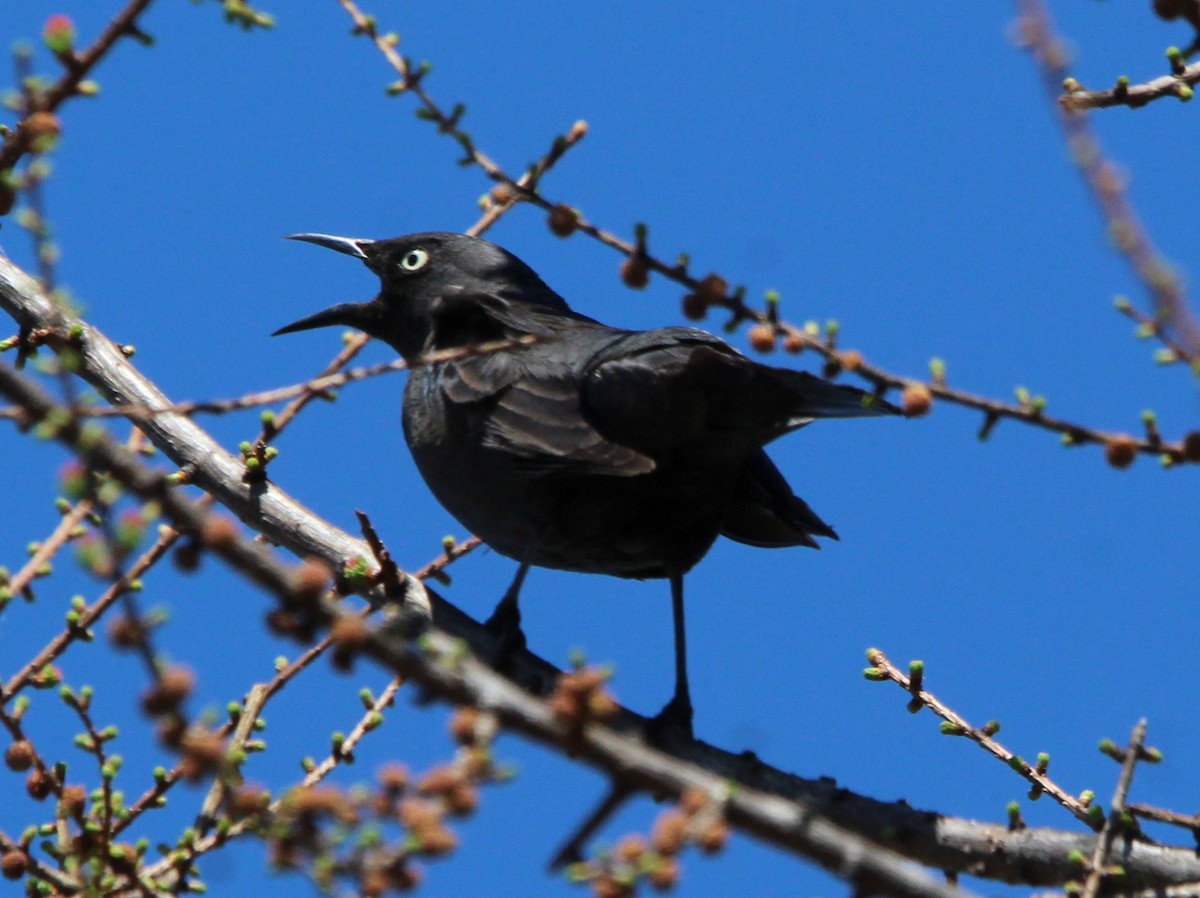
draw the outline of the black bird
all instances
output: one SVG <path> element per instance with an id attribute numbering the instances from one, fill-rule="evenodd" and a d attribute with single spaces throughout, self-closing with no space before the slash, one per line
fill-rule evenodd
<path id="1" fill-rule="evenodd" d="M 305 233 L 292 237 L 357 257 L 381 279 L 381 292 L 370 302 L 341 304 L 281 328 L 276 335 L 331 325 L 352 326 L 393 346 L 411 366 L 401 414 L 406 439 L 428 488 L 451 514 L 494 549 L 520 563 L 515 579 L 488 624 L 506 633 L 506 645 L 520 638 L 517 596 L 529 565 L 632 578 L 670 579 L 675 633 L 676 677 L 674 696 L 658 717 L 690 731 L 692 714 L 686 667 L 682 577 L 704 556 L 718 535 L 759 547 L 817 546 L 814 537 L 838 537 L 791 489 L 761 447 L 816 418 L 875 415 L 896 409 L 859 391 L 805 373 L 758 364 L 707 332 L 679 326 L 643 331 L 615 329 L 575 312 L 522 261 L 491 242 L 454 233 L 421 233 L 381 241 Z M 529 343 L 422 364 L 422 357 L 439 351 L 523 338 Z"/>

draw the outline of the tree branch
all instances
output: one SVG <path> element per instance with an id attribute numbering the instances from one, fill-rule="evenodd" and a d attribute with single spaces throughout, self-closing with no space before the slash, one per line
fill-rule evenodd
<path id="1" fill-rule="evenodd" d="M 590 222 L 568 204 L 548 198 L 528 174 L 517 180 L 478 147 L 471 135 L 460 126 L 464 108 L 459 104 L 448 112 L 424 89 L 425 67 L 416 67 L 396 50 L 396 36 L 381 33 L 374 18 L 363 13 L 353 0 L 337 0 L 354 22 L 355 32 L 368 36 L 400 79 L 390 88 L 393 93 L 411 92 L 422 105 L 418 113 L 458 143 L 465 153 L 464 161 L 477 165 L 510 199 L 514 196 L 553 215 L 561 213 L 570 219 L 567 234 L 578 230 L 640 265 L 645 276 L 652 272 L 686 287 L 696 296 L 712 292 L 702 305 L 727 309 L 731 313 L 730 326 L 751 321 L 784 338 L 784 347 L 790 351 L 812 350 L 821 355 L 831 376 L 845 369 L 866 381 L 881 398 L 889 390 L 922 389 L 928 397 L 983 412 L 981 438 L 989 434 L 1000 419 L 1008 419 L 1059 434 L 1066 445 L 1094 444 L 1107 448 L 1111 462 L 1115 454 L 1124 468 L 1137 452 L 1157 456 L 1167 465 L 1196 460 L 1193 449 L 1200 445 L 1200 437 L 1188 436 L 1172 442 L 1101 429 L 1045 414 L 1044 403 L 1007 402 L 947 386 L 943 377 L 936 376 L 927 381 L 898 374 L 864 360 L 862 352 L 840 350 L 833 339 L 784 320 L 773 302 L 763 311 L 748 304 L 741 289 L 730 290 L 726 280 L 715 274 L 700 279 L 690 271 L 685 256 L 673 265 L 648 251 L 643 227 L 633 243 Z M 1180 336 L 1170 344 L 1180 359 L 1200 358 L 1200 326 L 1193 326 L 1181 283 L 1145 238 L 1120 189 L 1113 188 L 1121 205 L 1121 222 L 1133 222 L 1129 233 L 1138 238 L 1133 249 L 1124 251 L 1155 298 L 1157 308 L 1163 313 L 1161 327 L 1173 326 Z M 1106 194 L 1097 191 L 1103 205 Z"/>
<path id="2" fill-rule="evenodd" d="M 1078 872 L 1069 859 L 1072 852 L 1093 852 L 1094 835 L 1046 830 L 1011 832 L 1001 825 L 982 824 L 914 810 L 904 802 L 884 803 L 840 789 L 829 779 L 807 780 L 762 763 L 750 753 L 736 754 L 687 738 L 658 749 L 642 743 L 647 719 L 623 710 L 612 727 L 592 725 L 570 747 L 577 757 L 633 789 L 655 795 L 679 796 L 690 785 L 707 790 L 731 780 L 741 784 L 729 801 L 729 822 L 771 843 L 810 858 L 859 883 L 897 895 L 952 895 L 961 893 L 900 861 L 901 855 L 938 869 L 1036 885 L 1061 884 Z M 365 651 L 392 670 L 418 680 L 433 694 L 447 701 L 476 704 L 497 714 L 506 727 L 564 752 L 564 729 L 540 695 L 561 672 L 527 650 L 511 659 L 516 684 L 462 652 L 462 641 L 488 652 L 493 647 L 490 633 L 440 597 L 432 596 L 435 628 L 414 643 L 395 632 L 374 628 Z M 174 462 L 195 467 L 197 482 L 225 497 L 250 525 L 294 551 L 368 556 L 366 547 L 312 515 L 271 484 L 254 496 L 241 481 L 241 466 L 189 420 L 167 415 L 146 424 L 150 436 Z M 51 305 L 28 276 L 0 258 L 0 306 L 66 341 L 75 325 L 85 377 L 113 401 L 160 403 L 165 399 L 98 330 L 70 320 Z M 157 498 L 176 527 L 193 532 L 203 527 L 204 514 L 97 427 L 90 432 L 76 424 L 59 428 L 59 435 L 136 492 Z M 1200 859 L 1189 849 L 1163 847 L 1130 840 L 1115 859 L 1125 868 L 1129 887 L 1153 887 L 1200 880 Z M 260 545 L 236 536 L 217 551 L 273 593 L 293 600 L 294 571 Z M 0 365 L 0 391 L 25 409 L 33 421 L 70 419 L 70 413 L 5 365 Z M 327 624 L 350 611 L 329 603 L 313 606 Z"/>

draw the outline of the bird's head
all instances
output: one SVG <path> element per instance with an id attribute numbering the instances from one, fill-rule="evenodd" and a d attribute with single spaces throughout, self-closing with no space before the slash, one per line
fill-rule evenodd
<path id="1" fill-rule="evenodd" d="M 313 243 L 360 259 L 380 279 L 381 291 L 371 302 L 339 304 L 281 328 L 275 335 L 328 326 L 350 326 L 389 343 L 407 359 L 420 354 L 432 327 L 430 311 L 439 298 L 453 294 L 496 296 L 515 303 L 529 303 L 567 312 L 567 304 L 520 259 L 496 245 L 481 239 L 448 232 L 430 232 L 379 240 L 308 233 L 288 238 Z"/>

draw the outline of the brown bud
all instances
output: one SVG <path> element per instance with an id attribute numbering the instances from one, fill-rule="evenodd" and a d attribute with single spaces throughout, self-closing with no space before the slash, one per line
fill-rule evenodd
<path id="1" fill-rule="evenodd" d="M 201 531 L 201 541 L 207 547 L 217 549 L 226 549 L 234 543 L 238 534 L 238 529 L 235 523 L 227 516 L 218 514 L 212 514 L 206 520 Z"/>
<path id="2" fill-rule="evenodd" d="M 391 878 L 385 870 L 367 870 L 362 876 L 359 883 L 359 890 L 363 898 L 382 898 L 391 886 Z"/>
<path id="3" fill-rule="evenodd" d="M 5 753 L 5 760 L 7 767 L 11 770 L 18 772 L 26 771 L 33 765 L 36 758 L 36 753 L 31 743 L 26 740 L 22 739 L 10 743 Z"/>
<path id="4" fill-rule="evenodd" d="M 1192 462 L 1200 462 L 1200 431 L 1191 431 L 1184 436 L 1181 443 L 1181 450 L 1183 458 L 1187 461 Z"/>
<path id="5" fill-rule="evenodd" d="M 690 293 L 684 296 L 682 302 L 682 309 L 684 316 L 690 320 L 700 321 L 704 319 L 707 314 L 707 303 L 696 294 Z"/>
<path id="6" fill-rule="evenodd" d="M 421 793 L 432 796 L 441 795 L 446 793 L 463 783 L 464 779 L 460 771 L 449 765 L 438 765 L 427 772 L 419 781 L 417 787 Z"/>
<path id="7" fill-rule="evenodd" d="M 492 189 L 491 194 L 493 201 L 500 205 L 506 205 L 514 200 L 515 194 L 511 186 L 506 182 L 498 182 Z"/>
<path id="8" fill-rule="evenodd" d="M 30 866 L 30 859 L 26 852 L 17 848 L 4 852 L 0 859 L 0 875 L 9 880 L 16 880 L 25 876 Z"/>
<path id="9" fill-rule="evenodd" d="M 579 697 L 557 689 L 548 700 L 549 706 L 555 718 L 569 724 L 574 724 L 580 721 L 583 715 L 584 704 Z"/>
<path id="10" fill-rule="evenodd" d="M 401 792 L 407 787 L 409 779 L 408 769 L 402 764 L 394 763 L 385 764 L 379 771 L 377 777 L 381 788 L 389 793 L 395 794 Z"/>
<path id="11" fill-rule="evenodd" d="M 321 558 L 311 557 L 306 558 L 294 569 L 291 590 L 294 597 L 298 600 L 305 602 L 314 601 L 322 596 L 326 590 L 332 575 L 329 567 Z"/>
<path id="12" fill-rule="evenodd" d="M 621 278 L 625 285 L 634 289 L 642 289 L 648 284 L 649 272 L 649 267 L 643 258 L 637 255 L 626 258 L 622 263 L 620 269 Z"/>
<path id="13" fill-rule="evenodd" d="M 412 891 L 421 885 L 423 876 L 422 871 L 417 867 L 406 863 L 402 865 L 394 864 L 388 869 L 392 887 L 398 891 Z"/>
<path id="14" fill-rule="evenodd" d="M 579 697 L 583 697 L 601 688 L 608 679 L 608 674 L 600 668 L 590 667 L 561 675 L 559 679 L 559 687 L 568 693 Z"/>
<path id="15" fill-rule="evenodd" d="M 682 794 L 679 801 L 679 806 L 687 815 L 692 816 L 709 804 L 709 795 L 702 789 L 695 786 L 689 786 Z"/>
<path id="16" fill-rule="evenodd" d="M 149 715 L 157 716 L 176 711 L 194 689 L 194 675 L 186 668 L 177 665 L 164 671 L 155 685 L 142 696 L 141 704 L 144 711 Z"/>
<path id="17" fill-rule="evenodd" d="M 472 746 L 459 755 L 459 761 L 464 777 L 470 780 L 480 780 L 489 774 L 492 769 L 492 756 L 485 746 Z"/>
<path id="18" fill-rule="evenodd" d="M 728 826 L 724 820 L 717 819 L 705 826 L 696 837 L 696 843 L 703 852 L 710 854 L 720 851 L 724 846 L 728 838 L 729 832 Z"/>
<path id="19" fill-rule="evenodd" d="M 933 402 L 932 393 L 926 385 L 914 382 L 906 385 L 901 396 L 901 409 L 906 416 L 915 417 L 927 414 L 931 409 Z"/>
<path id="20" fill-rule="evenodd" d="M 442 795 L 448 813 L 458 816 L 465 816 L 474 812 L 479 805 L 479 792 L 475 786 L 466 782 L 462 782 Z"/>
<path id="21" fill-rule="evenodd" d="M 610 719 L 616 713 L 619 708 L 615 698 L 607 691 L 598 691 L 589 698 L 587 707 L 590 715 L 593 719 L 602 721 Z"/>
<path id="22" fill-rule="evenodd" d="M 77 818 L 81 816 L 86 804 L 86 791 L 84 787 L 79 785 L 71 785 L 63 788 L 58 805 L 59 816 Z"/>
<path id="23" fill-rule="evenodd" d="M 33 769 L 27 776 L 25 785 L 27 794 L 35 800 L 40 801 L 45 799 L 52 791 L 53 781 L 49 775 L 41 770 Z"/>
<path id="24" fill-rule="evenodd" d="M 621 838 L 614 850 L 614 854 L 619 860 L 629 863 L 635 863 L 649 850 L 645 839 L 640 834 L 630 834 Z"/>
<path id="25" fill-rule="evenodd" d="M 112 620 L 108 627 L 107 633 L 110 642 L 116 649 L 131 649 L 144 645 L 147 637 L 147 630 L 142 622 L 126 614 L 122 614 Z"/>
<path id="26" fill-rule="evenodd" d="M 1137 442 L 1130 436 L 1123 434 L 1110 438 L 1105 444 L 1105 458 L 1111 466 L 1118 469 L 1128 468 L 1136 458 L 1137 448 Z"/>
<path id="27" fill-rule="evenodd" d="M 864 361 L 861 352 L 852 349 L 843 351 L 838 354 L 839 361 L 843 369 L 853 372 L 861 368 Z"/>
<path id="28" fill-rule="evenodd" d="M 25 131 L 33 141 L 43 138 L 57 138 L 62 132 L 61 122 L 55 114 L 47 111 L 37 111 L 24 120 L 23 125 Z"/>
<path id="29" fill-rule="evenodd" d="M 474 744 L 477 738 L 477 726 L 480 716 L 478 709 L 471 707 L 458 707 L 449 721 L 449 730 L 452 737 L 458 744 L 465 745 Z"/>
<path id="30" fill-rule="evenodd" d="M 320 817 L 331 817 L 341 824 L 349 826 L 357 825 L 359 817 L 355 804 L 341 788 L 331 785 L 319 785 L 297 788 L 288 794 L 284 808 L 292 817 L 310 821 Z"/>
<path id="31" fill-rule="evenodd" d="M 666 891 L 672 888 L 678 883 L 680 872 L 678 862 L 674 857 L 660 857 L 648 874 L 648 878 L 652 887 L 657 891 Z"/>
<path id="32" fill-rule="evenodd" d="M 176 749 L 180 746 L 187 731 L 187 723 L 180 714 L 172 714 L 162 717 L 156 729 L 156 736 L 160 743 L 169 748 Z"/>
<path id="33" fill-rule="evenodd" d="M 333 624 L 330 630 L 330 638 L 334 645 L 351 650 L 361 650 L 366 643 L 369 634 L 365 622 L 359 617 L 355 615 L 347 615 L 338 618 Z"/>
<path id="34" fill-rule="evenodd" d="M 181 775 L 187 780 L 195 782 L 216 771 L 224 760 L 225 754 L 224 742 L 217 733 L 199 730 L 185 733 L 181 745 L 183 754 L 180 764 Z"/>
<path id="35" fill-rule="evenodd" d="M 651 843 L 656 851 L 660 854 L 669 856 L 678 853 L 685 844 L 687 820 L 686 815 L 678 809 L 672 808 L 662 812 L 656 821 L 651 834 Z"/>
<path id="36" fill-rule="evenodd" d="M 436 803 L 422 799 L 409 799 L 401 802 L 398 812 L 399 821 L 407 828 L 411 830 L 422 830 L 442 826 L 443 812 Z"/>
<path id="37" fill-rule="evenodd" d="M 793 354 L 799 354 L 805 347 L 805 342 L 799 333 L 788 331 L 783 342 L 783 347 L 786 352 Z"/>
<path id="38" fill-rule="evenodd" d="M 1185 18 L 1193 27 L 1200 28 L 1200 3 L 1195 0 L 1154 0 L 1153 7 L 1156 15 L 1165 20 L 1170 21 L 1180 17 Z"/>
<path id="39" fill-rule="evenodd" d="M 429 856 L 440 856 L 448 853 L 457 847 L 457 838 L 452 830 L 444 826 L 438 826 L 423 830 L 415 834 L 419 840 L 421 852 Z"/>
<path id="40" fill-rule="evenodd" d="M 202 557 L 202 546 L 194 540 L 188 540 L 179 545 L 175 550 L 172 556 L 173 563 L 181 572 L 192 572 L 199 568 Z"/>
<path id="41" fill-rule="evenodd" d="M 325 784 L 297 788 L 289 794 L 287 803 L 289 808 L 296 816 L 334 815 L 337 809 L 345 800 L 341 791 L 337 786 Z"/>
<path id="42" fill-rule="evenodd" d="M 575 210 L 565 204 L 558 204 L 550 210 L 547 221 L 550 230 L 557 236 L 565 238 L 574 233 L 578 226 L 578 215 Z"/>
<path id="43" fill-rule="evenodd" d="M 748 339 L 752 348 L 761 353 L 766 353 L 775 349 L 775 328 L 769 323 L 760 323 L 751 327 L 748 332 Z"/>
<path id="44" fill-rule="evenodd" d="M 260 813 L 266 809 L 268 795 L 263 789 L 253 786 L 242 786 L 232 792 L 227 801 L 227 808 L 230 816 L 236 819 L 248 817 Z"/>
<path id="45" fill-rule="evenodd" d="M 712 273 L 702 279 L 699 283 L 696 291 L 701 301 L 708 305 L 718 304 L 724 301 L 728 292 L 728 283 L 720 274 Z"/>
<path id="46" fill-rule="evenodd" d="M 632 884 L 619 881 L 611 873 L 603 872 L 591 879 L 591 888 L 595 898 L 632 898 L 634 891 Z"/>

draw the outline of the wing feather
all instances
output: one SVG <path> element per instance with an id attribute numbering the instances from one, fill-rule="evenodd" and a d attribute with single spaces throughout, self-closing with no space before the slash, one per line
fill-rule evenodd
<path id="1" fill-rule="evenodd" d="M 551 475 L 584 475 L 633 476 L 654 471 L 655 463 L 645 454 L 604 437 L 583 414 L 581 396 L 583 361 L 589 357 L 598 335 L 621 334 L 585 319 L 523 308 L 518 316 L 500 296 L 456 293 L 435 304 L 430 349 L 441 349 L 533 334 L 545 341 L 439 363 L 439 383 L 445 399 L 461 406 L 474 406 L 484 433 L 483 444 L 510 452 L 530 471 Z"/>

